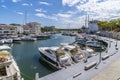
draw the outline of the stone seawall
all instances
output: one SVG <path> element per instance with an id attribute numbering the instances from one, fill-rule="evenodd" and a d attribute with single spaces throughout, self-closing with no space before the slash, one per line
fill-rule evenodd
<path id="1" fill-rule="evenodd" d="M 106 31 L 100 31 L 102 32 L 98 33 L 98 35 L 111 38 L 120 40 L 120 32 L 114 32 L 110 31 L 112 32 L 108 31 L 110 32 Z"/>

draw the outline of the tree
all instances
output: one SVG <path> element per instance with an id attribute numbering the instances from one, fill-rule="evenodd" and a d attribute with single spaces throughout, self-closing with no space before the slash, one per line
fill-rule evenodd
<path id="1" fill-rule="evenodd" d="M 107 31 L 105 30 L 110 31 L 118 31 L 116 32 L 120 31 L 120 19 L 115 19 L 108 22 L 109 21 L 99 21 L 98 23 L 100 30 L 104 30 Z"/>

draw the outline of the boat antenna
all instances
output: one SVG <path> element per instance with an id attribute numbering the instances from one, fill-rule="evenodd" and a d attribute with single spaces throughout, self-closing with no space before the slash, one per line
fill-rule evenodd
<path id="1" fill-rule="evenodd" d="M 70 22 L 69 24 L 69 33 L 70 31 Z"/>

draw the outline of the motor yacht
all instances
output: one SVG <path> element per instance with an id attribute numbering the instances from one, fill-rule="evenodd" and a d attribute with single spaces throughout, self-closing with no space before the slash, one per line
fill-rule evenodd
<path id="1" fill-rule="evenodd" d="M 72 60 L 70 55 L 63 50 L 62 47 L 40 47 L 39 50 L 41 57 L 42 61 L 43 60 L 57 69 L 61 69 L 72 64 Z"/>
<path id="2" fill-rule="evenodd" d="M 11 48 L 9 46 L 3 45 L 1 46 L 0 47 L 0 80 L 23 80 L 23 78 L 21 78 L 20 71 L 13 57 L 10 52 Z"/>
<path id="3" fill-rule="evenodd" d="M 85 55 L 80 48 L 80 47 L 75 44 L 69 44 L 65 43 L 64 45 L 62 42 L 62 45 L 65 51 L 67 51 L 71 56 L 74 62 L 78 62 L 82 60 L 85 56 Z"/>

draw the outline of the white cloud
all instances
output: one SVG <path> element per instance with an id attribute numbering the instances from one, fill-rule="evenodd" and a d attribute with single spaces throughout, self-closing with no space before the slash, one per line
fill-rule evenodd
<path id="1" fill-rule="evenodd" d="M 79 25 L 82 26 L 85 22 L 85 17 L 88 13 L 90 17 L 90 20 L 94 19 L 101 20 L 109 20 L 113 19 L 120 18 L 120 9 L 119 4 L 120 6 L 120 0 L 62 0 L 62 2 L 63 6 L 67 6 L 70 7 L 70 11 L 63 12 L 65 13 L 61 15 L 60 12 L 58 16 L 59 16 L 58 21 L 62 23 L 72 22 L 71 23 L 71 24 L 75 25 Z M 70 16 L 70 17 L 68 16 L 69 14 Z"/>
<path id="2" fill-rule="evenodd" d="M 33 4 L 31 3 L 28 5 L 33 6 Z"/>
<path id="3" fill-rule="evenodd" d="M 38 14 L 34 14 L 39 17 L 47 18 L 47 16 L 45 14 L 41 13 L 36 13 Z"/>
<path id="4" fill-rule="evenodd" d="M 70 14 L 66 14 L 58 13 L 57 15 L 60 17 L 67 18 L 71 17 L 71 15 Z"/>
<path id="5" fill-rule="evenodd" d="M 120 2 L 120 0 L 107 0 L 103 2 L 98 2 L 98 0 L 91 0 L 85 4 L 76 6 L 79 11 L 82 11 L 80 10 L 87 12 L 85 13 L 89 14 L 94 18 L 98 19 L 102 18 L 105 19 L 103 18 L 108 19 L 110 19 L 113 15 L 110 14 L 114 14 L 114 17 L 116 15 L 117 17 L 118 13 L 119 11 L 120 13 L 120 6 L 119 8 Z"/>
<path id="6" fill-rule="evenodd" d="M 16 11 L 14 12 L 20 15 L 21 15 L 25 14 L 22 12 L 18 12 Z"/>
<path id="7" fill-rule="evenodd" d="M 118 18 L 120 18 L 120 9 L 119 4 L 120 6 L 120 0 L 101 0 L 103 1 L 99 0 L 62 0 L 62 3 L 64 7 L 70 7 L 69 10 L 64 11 L 64 10 L 61 11 L 55 14 L 47 15 L 46 16 L 47 12 L 46 14 L 47 11 L 41 8 L 37 8 L 34 10 L 38 13 L 34 14 L 38 17 L 48 19 L 55 22 L 56 26 L 58 24 L 61 26 L 68 28 L 68 24 L 71 24 L 71 28 L 79 28 L 83 25 L 85 24 L 85 17 L 88 13 L 90 17 L 90 20 L 94 19 L 101 20 L 108 20 Z M 39 2 L 39 4 L 44 5 L 51 5 L 50 3 L 44 2 Z"/>
<path id="8" fill-rule="evenodd" d="M 65 5 L 72 6 L 78 3 L 79 2 L 81 1 L 79 0 L 62 0 L 62 4 Z"/>
<path id="9" fill-rule="evenodd" d="M 47 11 L 40 8 L 39 9 L 35 9 L 36 12 L 41 12 L 39 13 L 43 12 L 46 13 Z"/>
<path id="10" fill-rule="evenodd" d="M 24 3 L 23 2 L 22 6 L 32 6 L 32 4 Z"/>
<path id="11" fill-rule="evenodd" d="M 36 13 L 35 16 L 48 19 L 55 20 L 57 20 L 57 18 L 53 16 L 49 16 L 44 14 L 45 13 Z"/>
<path id="12" fill-rule="evenodd" d="M 8 8 L 4 5 L 1 5 L 2 8 Z"/>
<path id="13" fill-rule="evenodd" d="M 44 5 L 48 5 L 46 6 L 52 5 L 50 3 L 46 2 L 39 2 L 39 4 Z"/>
<path id="14" fill-rule="evenodd" d="M 12 2 L 16 3 L 17 2 L 22 1 L 20 0 L 12 0 Z"/>

